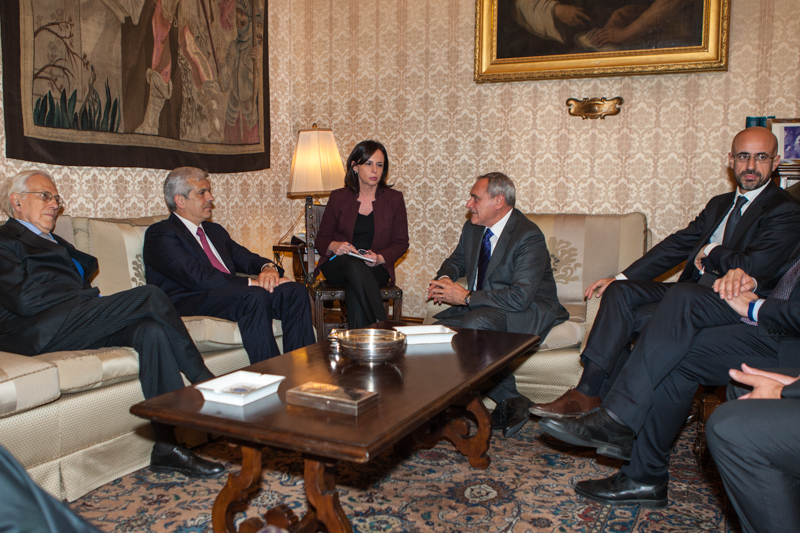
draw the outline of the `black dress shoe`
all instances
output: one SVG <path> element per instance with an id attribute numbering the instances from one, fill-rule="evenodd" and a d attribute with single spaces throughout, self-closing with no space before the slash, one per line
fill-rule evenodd
<path id="1" fill-rule="evenodd" d="M 191 477 L 211 479 L 219 477 L 225 473 L 225 467 L 221 464 L 206 460 L 186 448 L 176 445 L 173 449 L 165 453 L 160 452 L 155 446 L 152 451 L 150 469 L 155 472 L 163 473 L 178 472 Z"/>
<path id="2" fill-rule="evenodd" d="M 634 436 L 634 432 L 626 426 L 617 422 L 602 408 L 598 408 L 580 417 L 572 419 L 540 419 L 539 426 L 546 432 L 570 444 L 595 448 L 598 454 L 630 462 Z"/>
<path id="3" fill-rule="evenodd" d="M 501 402 L 496 405 L 495 409 L 491 412 L 492 429 L 504 429 L 506 422 L 506 402 Z"/>
<path id="4" fill-rule="evenodd" d="M 533 403 L 526 397 L 521 395 L 504 401 L 505 407 L 505 423 L 503 427 L 503 436 L 507 438 L 513 437 L 525 424 L 529 419 L 530 416 L 529 409 Z"/>
<path id="5" fill-rule="evenodd" d="M 656 485 L 648 485 L 637 482 L 620 471 L 613 476 L 605 479 L 581 481 L 576 484 L 575 489 L 576 493 L 584 497 L 597 502 L 610 505 L 637 505 L 650 508 L 665 508 L 668 504 L 668 488 L 667 483 Z"/>

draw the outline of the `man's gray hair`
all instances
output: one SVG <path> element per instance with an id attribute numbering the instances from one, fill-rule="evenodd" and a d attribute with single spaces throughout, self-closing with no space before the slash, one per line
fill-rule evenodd
<path id="1" fill-rule="evenodd" d="M 476 181 L 482 179 L 488 179 L 487 190 L 488 194 L 493 198 L 499 195 L 503 195 L 505 199 L 505 204 L 511 207 L 515 207 L 516 197 L 515 186 L 512 180 L 505 174 L 498 172 L 491 172 L 478 177 Z"/>
<path id="2" fill-rule="evenodd" d="M 21 172 L 12 177 L 7 179 L 0 187 L 0 195 L 4 200 L 2 206 L 7 215 L 12 218 L 16 218 L 12 203 L 10 197 L 12 193 L 22 193 L 27 191 L 27 183 L 30 178 L 37 175 L 43 176 L 47 179 L 55 186 L 55 182 L 52 176 L 47 171 L 36 169 L 26 171 Z"/>
<path id="3" fill-rule="evenodd" d="M 174 198 L 177 195 L 187 198 L 193 187 L 189 181 L 196 181 L 206 179 L 210 176 L 206 171 L 193 167 L 180 167 L 171 171 L 168 175 L 164 183 L 164 193 L 165 201 L 170 211 L 174 212 L 177 208 Z"/>

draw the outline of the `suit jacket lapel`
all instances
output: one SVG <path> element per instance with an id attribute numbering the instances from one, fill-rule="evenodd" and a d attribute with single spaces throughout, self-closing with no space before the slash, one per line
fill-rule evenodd
<path id="1" fill-rule="evenodd" d="M 191 233 L 184 223 L 173 213 L 172 213 L 168 219 L 173 226 L 176 233 L 188 243 L 189 248 L 193 251 L 200 261 L 208 261 L 210 263 L 202 247 L 195 236 L 191 234 Z"/>
<path id="2" fill-rule="evenodd" d="M 514 210 L 508 220 L 500 236 L 492 254 L 487 269 L 484 286 L 494 270 L 500 263 L 502 261 L 511 239 L 511 234 L 516 224 L 519 214 Z"/>
<path id="3" fill-rule="evenodd" d="M 48 238 L 37 235 L 15 220 L 10 218 L 7 223 L 19 237 L 20 241 L 31 247 L 48 249 L 57 253 L 67 260 L 71 262 L 71 258 L 66 248 Z"/>
<path id="4" fill-rule="evenodd" d="M 765 205 L 769 203 L 777 192 L 778 188 L 771 181 L 766 187 L 746 210 L 737 224 L 734 232 L 731 237 L 731 244 L 736 243 L 747 230 L 758 218 L 762 214 Z"/>
<path id="5" fill-rule="evenodd" d="M 467 272 L 467 281 L 469 290 L 475 286 L 477 275 L 477 265 L 479 257 L 480 249 L 484 228 L 483 226 L 472 225 L 472 231 L 466 243 L 468 247 L 465 251 L 465 260 Z"/>
<path id="6" fill-rule="evenodd" d="M 733 205 L 733 200 L 735 197 L 735 193 L 729 193 L 725 195 L 725 201 L 720 201 L 717 208 L 713 224 L 707 227 L 706 230 L 698 242 L 701 248 L 707 245 L 712 236 L 718 228 L 723 218 Z"/>
<path id="7" fill-rule="evenodd" d="M 18 222 L 14 219 L 9 219 L 6 224 L 18 235 L 21 242 L 32 248 L 40 248 L 49 250 L 58 254 L 71 266 L 71 270 L 78 274 L 78 270 L 73 263 L 73 258 L 68 247 L 65 244 L 56 242 L 48 238 L 37 235 Z M 76 251 L 76 258 L 84 269 L 84 282 L 88 281 L 97 269 L 97 260 L 92 256 Z"/>
<path id="8" fill-rule="evenodd" d="M 215 227 L 214 227 L 209 224 L 205 227 L 207 237 L 211 242 L 218 253 L 224 264 L 230 273 L 235 274 L 236 270 L 235 265 L 232 258 L 229 254 L 225 242 L 220 240 L 221 236 L 217 234 Z M 203 251 L 203 255 L 205 256 L 205 251 Z"/>

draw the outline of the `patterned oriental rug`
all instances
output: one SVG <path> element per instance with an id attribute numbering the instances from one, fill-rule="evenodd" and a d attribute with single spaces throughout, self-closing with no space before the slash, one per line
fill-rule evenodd
<path id="1" fill-rule="evenodd" d="M 605 506 L 579 498 L 571 488 L 578 481 L 612 475 L 621 463 L 575 448 L 558 450 L 532 419 L 515 438 L 505 440 L 495 431 L 490 448 L 491 465 L 484 471 L 476 470 L 446 441 L 431 449 L 416 448 L 407 456 L 399 456 L 389 449 L 367 465 L 339 464 L 336 481 L 344 510 L 357 533 L 390 532 L 584 532 L 588 533 L 713 531 L 723 533 L 740 531 L 736 517 L 725 496 L 722 483 L 712 463 L 707 472 L 700 470 L 691 451 L 696 425 L 687 426 L 672 450 L 669 508 L 654 510 Z M 71 504 L 73 510 L 104 531 L 197 533 L 211 531 L 211 508 L 227 477 L 200 482 L 178 474 L 156 474 L 145 468 L 104 486 Z M 306 505 L 302 475 L 304 466 L 300 454 L 266 448 L 261 488 L 253 493 L 247 507 L 237 514 L 237 523 L 246 517 L 255 516 L 282 502 L 301 517 Z M 238 470 L 241 463 L 237 448 L 217 440 L 198 450 L 205 456 L 226 462 L 229 470 Z"/>

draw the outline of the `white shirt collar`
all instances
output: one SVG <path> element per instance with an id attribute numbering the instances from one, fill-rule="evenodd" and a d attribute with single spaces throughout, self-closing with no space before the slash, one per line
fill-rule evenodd
<path id="1" fill-rule="evenodd" d="M 749 206 L 763 191 L 769 184 L 770 180 L 769 179 L 766 183 L 759 188 L 751 191 L 746 191 L 743 195 L 737 186 L 736 190 L 736 194 L 734 200 L 737 201 L 739 196 L 745 196 L 748 201 L 745 205 Z"/>
<path id="2" fill-rule="evenodd" d="M 498 239 L 505 227 L 513 211 L 513 208 L 508 211 L 505 216 L 492 226 L 488 228 L 492 231 L 493 235 L 492 239 Z"/>
<path id="3" fill-rule="evenodd" d="M 184 224 L 193 236 L 197 236 L 197 230 L 199 226 L 195 224 L 174 212 L 172 213 Z"/>
<path id="4" fill-rule="evenodd" d="M 20 219 L 15 219 L 16 221 L 37 235 L 41 235 L 44 233 L 40 229 L 31 223 Z"/>
<path id="5" fill-rule="evenodd" d="M 52 234 L 53 233 L 48 233 L 44 232 L 37 227 L 31 223 L 20 219 L 14 219 L 18 222 L 31 231 L 35 234 L 41 237 L 52 241 L 57 242 Z"/>

